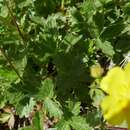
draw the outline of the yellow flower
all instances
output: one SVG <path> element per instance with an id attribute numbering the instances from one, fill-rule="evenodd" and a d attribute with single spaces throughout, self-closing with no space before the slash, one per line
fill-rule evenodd
<path id="1" fill-rule="evenodd" d="M 128 130 L 130 130 L 130 63 L 128 63 L 123 69 L 119 67 L 115 67 L 108 71 L 107 75 L 103 78 L 100 85 L 102 90 L 107 93 L 107 96 L 105 96 L 101 103 L 101 108 L 103 112 L 104 117 L 110 124 L 117 125 L 125 121 L 128 123 Z"/>
<path id="2" fill-rule="evenodd" d="M 95 64 L 97 65 L 92 65 L 90 69 L 91 76 L 94 78 L 98 78 L 101 77 L 104 71 L 100 64 Z"/>

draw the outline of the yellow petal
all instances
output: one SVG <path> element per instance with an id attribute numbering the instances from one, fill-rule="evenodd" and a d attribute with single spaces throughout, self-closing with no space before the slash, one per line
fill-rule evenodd
<path id="1" fill-rule="evenodd" d="M 130 87 L 130 61 L 125 67 L 124 69 L 126 77 L 126 80 L 129 85 L 129 89 Z"/>
<path id="2" fill-rule="evenodd" d="M 105 91 L 107 93 L 111 95 L 112 94 L 121 95 L 126 92 L 126 88 L 124 86 L 128 85 L 127 84 L 125 80 L 125 75 L 124 70 L 118 67 L 114 67 L 114 68 L 109 71 L 108 71 L 107 75 L 103 78 L 100 85 L 101 89 Z"/>
<path id="3" fill-rule="evenodd" d="M 103 112 L 104 117 L 109 123 L 114 125 L 122 123 L 126 118 L 126 112 L 125 114 L 124 110 L 126 106 L 127 108 L 128 102 L 126 99 L 119 98 L 112 96 L 106 96 L 103 100 L 101 104 L 101 108 Z"/>

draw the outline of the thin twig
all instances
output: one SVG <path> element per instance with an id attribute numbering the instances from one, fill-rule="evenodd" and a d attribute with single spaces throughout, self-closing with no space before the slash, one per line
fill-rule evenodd
<path id="1" fill-rule="evenodd" d="M 8 4 L 9 3 L 5 0 L 6 5 L 10 14 L 12 18 L 13 22 L 15 25 L 19 34 L 23 41 L 24 45 L 26 45 L 25 39 L 23 34 L 20 29 L 18 24 L 17 23 L 16 17 L 14 16 L 12 10 Z"/>
<path id="2" fill-rule="evenodd" d="M 8 62 L 13 70 L 14 70 L 20 80 L 23 81 L 23 80 L 19 73 L 15 67 L 12 63 L 8 56 L 6 54 L 3 48 L 0 48 L 0 50 L 1 52 Z"/>

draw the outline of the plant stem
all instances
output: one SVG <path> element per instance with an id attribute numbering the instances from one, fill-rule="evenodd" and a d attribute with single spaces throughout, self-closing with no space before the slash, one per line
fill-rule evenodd
<path id="1" fill-rule="evenodd" d="M 8 9 L 10 15 L 11 15 L 14 25 L 15 25 L 20 36 L 23 41 L 24 45 L 26 45 L 25 39 L 23 34 L 20 29 L 18 24 L 17 23 L 16 17 L 14 16 L 12 10 L 9 5 L 7 1 L 5 0 L 6 5 Z"/>
<path id="2" fill-rule="evenodd" d="M 64 5 L 65 1 L 63 0 L 61 2 L 61 9 L 64 9 Z"/>
<path id="3" fill-rule="evenodd" d="M 8 56 L 6 54 L 3 48 L 0 48 L 0 50 L 3 55 L 10 65 L 11 67 L 15 72 L 20 80 L 23 82 L 23 80 L 19 73 L 15 67 L 12 63 Z"/>

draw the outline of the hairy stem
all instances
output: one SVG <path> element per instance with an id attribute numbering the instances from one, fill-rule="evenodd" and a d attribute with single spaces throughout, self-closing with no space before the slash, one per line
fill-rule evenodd
<path id="1" fill-rule="evenodd" d="M 6 5 L 8 9 L 9 13 L 12 18 L 14 25 L 15 25 L 18 32 L 20 36 L 23 41 L 24 45 L 26 45 L 25 39 L 23 34 L 20 29 L 18 24 L 17 23 L 16 17 L 14 16 L 11 8 L 6 0 L 5 1 Z"/>
<path id="2" fill-rule="evenodd" d="M 9 58 L 6 54 L 3 48 L 0 48 L 0 50 L 3 55 L 7 61 L 10 65 L 13 70 L 14 70 L 20 80 L 23 82 L 23 80 L 19 73 Z"/>

